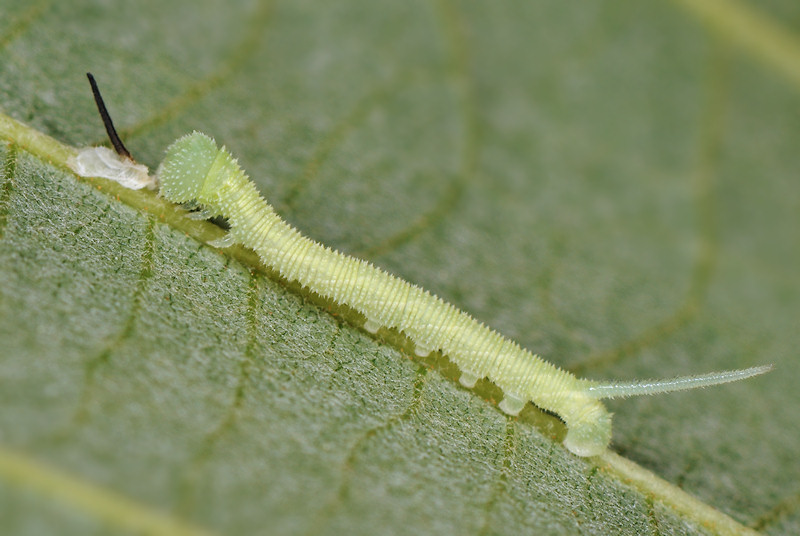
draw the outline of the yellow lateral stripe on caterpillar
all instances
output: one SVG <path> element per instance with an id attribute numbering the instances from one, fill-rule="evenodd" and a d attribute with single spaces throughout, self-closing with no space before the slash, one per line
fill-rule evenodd
<path id="1" fill-rule="evenodd" d="M 169 147 L 157 174 L 161 195 L 176 203 L 195 202 L 201 205 L 205 215 L 226 216 L 231 226 L 228 244 L 239 243 L 256 251 L 265 264 L 289 280 L 298 282 L 324 297 L 357 310 L 367 318 L 365 328 L 373 332 L 380 327 L 394 328 L 405 333 L 416 344 L 419 354 L 441 349 L 462 371 L 461 383 L 470 388 L 477 379 L 486 377 L 503 390 L 505 397 L 499 406 L 507 413 L 517 415 L 527 401 L 560 416 L 567 425 L 566 448 L 580 456 L 598 455 L 608 446 L 611 436 L 611 416 L 599 399 L 666 392 L 731 382 L 767 372 L 772 366 L 766 366 L 665 380 L 606 384 L 580 379 L 531 353 L 440 298 L 366 262 L 330 249 L 304 236 L 278 216 L 224 147 L 220 149 L 211 137 L 195 132 L 178 139 Z"/>

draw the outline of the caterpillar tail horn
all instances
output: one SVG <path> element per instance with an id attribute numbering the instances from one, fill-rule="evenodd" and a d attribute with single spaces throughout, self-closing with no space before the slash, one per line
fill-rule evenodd
<path id="1" fill-rule="evenodd" d="M 634 396 L 658 394 L 718 385 L 741 380 L 769 372 L 773 369 L 773 365 L 764 365 L 743 369 L 714 372 L 700 375 L 688 376 L 659 380 L 645 380 L 629 382 L 617 382 L 606 384 L 597 383 L 587 388 L 588 395 L 597 399 L 603 399 L 622 398 Z"/>

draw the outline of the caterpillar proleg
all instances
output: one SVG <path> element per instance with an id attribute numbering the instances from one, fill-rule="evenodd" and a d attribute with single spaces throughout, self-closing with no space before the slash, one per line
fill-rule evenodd
<path id="1" fill-rule="evenodd" d="M 196 203 L 201 207 L 203 216 L 220 216 L 228 219 L 230 232 L 224 245 L 241 244 L 254 250 L 266 265 L 288 280 L 297 282 L 320 295 L 358 311 L 366 318 L 365 329 L 373 333 L 381 327 L 392 328 L 402 332 L 414 342 L 419 355 L 439 350 L 460 368 L 462 385 L 472 387 L 478 379 L 487 378 L 503 390 L 504 397 L 499 406 L 506 413 L 516 416 L 529 401 L 538 407 L 556 414 L 567 424 L 564 446 L 578 456 L 593 456 L 604 452 L 611 439 L 611 416 L 600 399 L 669 392 L 732 382 L 767 372 L 771 365 L 664 380 L 606 383 L 580 379 L 535 355 L 442 299 L 365 261 L 331 249 L 303 235 L 280 217 L 261 195 L 230 153 L 205 134 L 194 132 L 180 138 L 169 146 L 157 172 L 160 195 L 175 203 Z"/>

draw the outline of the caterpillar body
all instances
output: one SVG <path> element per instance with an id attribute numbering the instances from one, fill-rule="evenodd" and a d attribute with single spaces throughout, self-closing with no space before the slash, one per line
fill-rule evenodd
<path id="1" fill-rule="evenodd" d="M 580 457 L 600 454 L 611 440 L 611 416 L 599 399 L 679 390 L 734 381 L 766 372 L 769 366 L 658 381 L 604 384 L 578 378 L 533 354 L 442 299 L 365 261 L 338 252 L 306 237 L 282 219 L 259 193 L 237 162 L 225 148 L 218 148 L 213 139 L 196 131 L 179 139 L 169 147 L 157 173 L 161 195 L 176 203 L 195 202 L 203 206 L 203 217 L 220 216 L 228 219 L 230 226 L 229 239 L 224 245 L 238 243 L 254 249 L 264 262 L 288 280 L 296 281 L 318 294 L 359 311 L 366 318 L 365 329 L 374 332 L 381 326 L 402 331 L 414 342 L 420 356 L 438 349 L 460 367 L 462 384 L 471 388 L 478 379 L 486 377 L 503 390 L 504 397 L 499 407 L 508 414 L 517 415 L 528 401 L 561 417 L 568 427 L 564 445 Z"/>
<path id="2" fill-rule="evenodd" d="M 386 272 L 366 261 L 343 254 L 304 236 L 280 217 L 261 195 L 230 153 L 205 134 L 194 132 L 179 139 L 169 146 L 156 174 L 160 195 L 175 203 L 196 203 L 203 209 L 194 216 L 204 218 L 216 216 L 227 218 L 231 228 L 225 239 L 212 245 L 223 247 L 238 243 L 253 249 L 267 265 L 288 280 L 297 282 L 324 297 L 357 310 L 366 318 L 365 329 L 373 333 L 381 327 L 399 329 L 414 342 L 419 355 L 439 350 L 458 366 L 461 372 L 460 383 L 471 388 L 480 378 L 487 378 L 503 390 L 504 397 L 499 406 L 506 414 L 517 415 L 528 401 L 543 409 L 557 414 L 566 424 L 567 432 L 564 443 L 567 449 L 579 456 L 600 455 L 610 443 L 612 417 L 600 399 L 670 392 L 731 382 L 768 372 L 771 365 L 662 380 L 606 383 L 580 379 L 535 355 L 476 320 L 472 316 L 419 287 Z M 122 162 L 131 162 L 130 157 L 116 134 L 94 83 L 90 76 L 97 103 L 109 134 Z M 91 176 L 101 176 L 120 181 L 120 165 L 109 163 L 107 172 L 93 165 Z M 105 148 L 87 148 L 80 154 L 92 162 L 106 162 L 108 157 L 90 154 Z M 73 165 L 73 170 L 85 177 L 85 169 Z"/>

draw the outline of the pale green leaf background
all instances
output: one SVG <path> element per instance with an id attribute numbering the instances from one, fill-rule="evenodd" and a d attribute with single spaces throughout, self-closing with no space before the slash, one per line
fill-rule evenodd
<path id="1" fill-rule="evenodd" d="M 529 406 L 519 419 L 508 419 L 495 406 L 499 392 L 486 382 L 473 391 L 460 388 L 451 364 L 414 359 L 396 334 L 367 335 L 348 314 L 267 276 L 245 251 L 216 251 L 194 238 L 216 236 L 211 224 L 195 225 L 147 209 L 156 199 L 117 200 L 106 184 L 83 180 L 32 155 L 22 140 L 6 137 L 0 148 L 0 519 L 3 534 L 73 534 L 206 532 L 234 534 L 711 534 L 726 530 L 693 506 L 681 508 L 670 495 L 676 486 L 749 528 L 772 534 L 800 534 L 800 397 L 797 390 L 800 337 L 800 71 L 799 4 L 793 0 L 762 1 L 742 28 L 724 18 L 740 5 L 708 0 L 719 12 L 699 13 L 690 1 L 468 1 L 36 2 L 0 1 L 0 111 L 71 146 L 105 141 L 83 73 L 93 71 L 130 149 L 140 161 L 156 167 L 168 142 L 195 128 L 227 145 L 275 207 L 306 234 L 421 284 L 561 366 L 591 378 L 661 377 L 774 362 L 775 373 L 738 384 L 682 394 L 615 402 L 614 451 L 666 480 L 647 489 L 619 475 L 617 458 L 579 459 L 562 448 L 563 425 Z"/>

